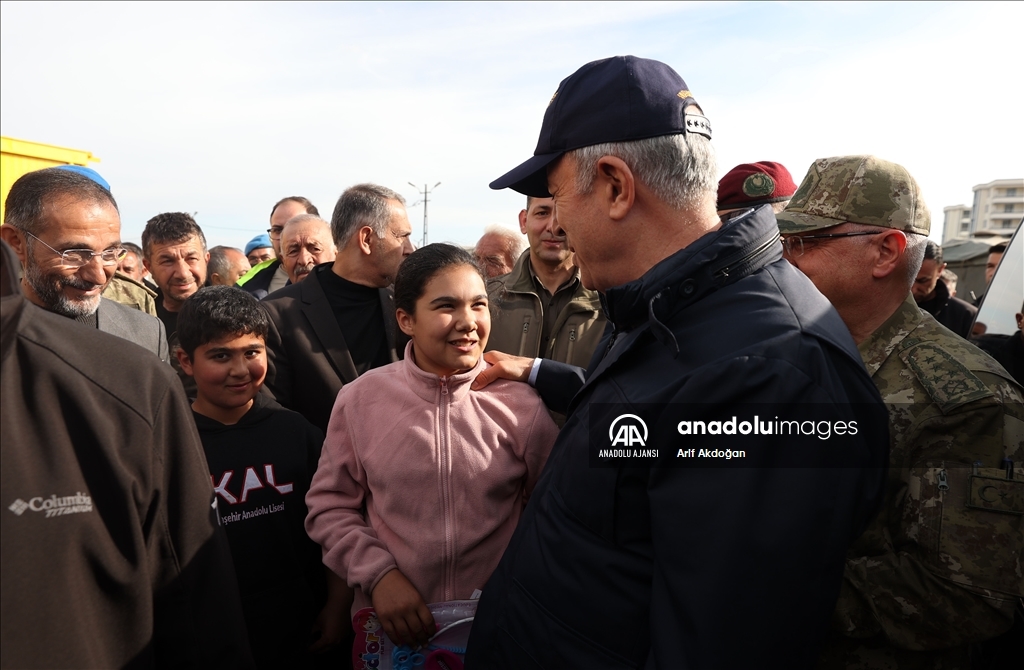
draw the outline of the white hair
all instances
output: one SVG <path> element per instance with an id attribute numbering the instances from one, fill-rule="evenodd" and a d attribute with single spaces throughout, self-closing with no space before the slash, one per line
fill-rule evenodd
<path id="1" fill-rule="evenodd" d="M 513 260 L 517 259 L 522 252 L 524 244 L 523 236 L 519 232 L 503 226 L 497 225 L 490 225 L 485 230 L 481 240 L 488 236 L 495 236 L 501 239 L 505 247 L 507 256 Z"/>
<path id="2" fill-rule="evenodd" d="M 576 164 L 576 190 L 581 193 L 589 193 L 593 187 L 598 160 L 605 155 L 615 156 L 625 162 L 638 180 L 645 184 L 660 199 L 678 210 L 696 206 L 709 197 L 714 203 L 717 193 L 717 170 L 714 150 L 706 136 L 690 133 L 661 136 L 632 141 L 600 144 L 580 148 L 569 152 Z"/>
<path id="3" fill-rule="evenodd" d="M 914 284 L 923 262 L 928 241 L 928 236 L 899 230 L 905 235 L 907 243 L 903 253 L 903 276 L 908 292 Z M 888 228 L 872 225 L 851 223 L 852 232 L 884 232 Z"/>

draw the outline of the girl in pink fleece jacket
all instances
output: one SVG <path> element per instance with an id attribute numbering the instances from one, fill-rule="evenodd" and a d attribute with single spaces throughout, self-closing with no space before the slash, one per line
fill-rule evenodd
<path id="1" fill-rule="evenodd" d="M 403 361 L 372 370 L 342 388 L 335 403 L 319 465 L 306 498 L 308 535 L 324 548 L 324 563 L 356 589 L 354 611 L 372 603 L 387 635 L 396 643 L 423 644 L 436 629 L 426 603 L 468 598 L 489 579 L 509 541 L 557 435 L 557 428 L 534 389 L 519 382 L 497 381 L 476 392 L 469 385 L 487 365 L 482 356 L 491 325 L 484 277 L 467 251 L 450 245 L 432 244 L 415 251 L 402 264 L 394 284 L 398 325 L 411 338 Z"/>

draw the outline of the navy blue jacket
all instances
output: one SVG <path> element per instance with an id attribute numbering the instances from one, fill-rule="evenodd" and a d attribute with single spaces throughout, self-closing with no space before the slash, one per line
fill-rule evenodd
<path id="1" fill-rule="evenodd" d="M 607 312 L 614 328 L 594 355 L 585 383 L 569 404 L 569 416 L 504 558 L 484 589 L 469 644 L 466 668 L 603 668 L 812 667 L 838 596 L 846 551 L 878 509 L 888 457 L 888 417 L 845 325 L 828 302 L 799 271 L 782 259 L 776 219 L 768 206 L 737 217 L 655 266 L 637 281 L 607 291 Z M 680 436 L 677 422 L 759 412 L 761 418 L 856 417 L 859 433 L 830 439 L 748 435 L 727 444 L 745 445 L 744 460 L 678 458 L 679 448 L 715 449 L 725 445 L 720 435 Z M 616 466 L 599 465 L 594 452 L 610 446 L 609 424 L 624 412 L 642 417 L 650 431 L 645 447 L 658 449 L 657 459 L 621 459 Z"/>

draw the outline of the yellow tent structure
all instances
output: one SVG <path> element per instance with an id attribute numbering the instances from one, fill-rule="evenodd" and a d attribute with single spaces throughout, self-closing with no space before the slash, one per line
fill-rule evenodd
<path id="1" fill-rule="evenodd" d="M 0 136 L 0 150 L 2 150 L 2 163 L 0 163 L 0 186 L 2 186 L 2 201 L 0 201 L 0 221 L 2 218 L 6 199 L 12 185 L 19 177 L 28 172 L 58 165 L 77 165 L 86 166 L 91 162 L 101 162 L 91 152 Z"/>

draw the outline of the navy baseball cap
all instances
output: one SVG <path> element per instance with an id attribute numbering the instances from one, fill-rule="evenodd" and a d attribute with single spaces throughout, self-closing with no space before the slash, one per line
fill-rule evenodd
<path id="1" fill-rule="evenodd" d="M 605 143 L 629 141 L 689 132 L 711 137 L 711 127 L 706 117 L 698 114 L 684 114 L 685 107 L 697 104 L 683 79 L 669 66 L 658 61 L 629 56 L 619 56 L 588 63 L 560 83 L 546 110 L 534 156 L 490 184 L 491 190 L 510 188 L 530 197 L 548 197 L 546 167 L 565 153 L 582 147 Z"/>

